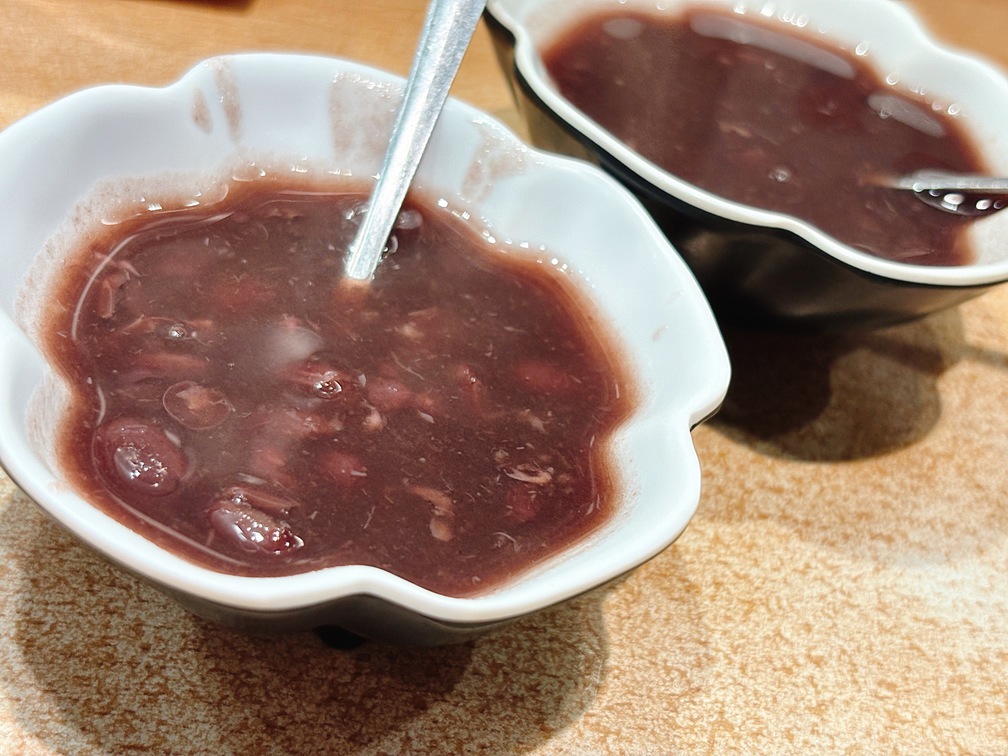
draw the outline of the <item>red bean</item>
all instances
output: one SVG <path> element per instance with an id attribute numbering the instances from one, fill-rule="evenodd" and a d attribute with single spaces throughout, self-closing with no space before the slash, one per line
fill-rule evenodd
<path id="1" fill-rule="evenodd" d="M 159 426 L 132 418 L 121 418 L 100 426 L 95 433 L 92 443 L 92 455 L 98 471 L 112 487 L 150 496 L 165 496 L 175 491 L 189 470 L 189 461 L 180 446 Z"/>
<path id="2" fill-rule="evenodd" d="M 549 394 L 562 393 L 568 390 L 574 383 L 572 376 L 563 369 L 552 363 L 543 360 L 527 359 L 516 363 L 514 367 L 514 376 L 520 385 L 537 394 Z"/>
<path id="3" fill-rule="evenodd" d="M 145 352 L 135 356 L 128 369 L 121 374 L 121 383 L 135 383 L 151 379 L 190 380 L 201 377 L 209 371 L 209 363 L 207 359 L 193 354 L 170 352 Z"/>
<path id="4" fill-rule="evenodd" d="M 169 415 L 187 428 L 195 430 L 209 429 L 221 425 L 234 409 L 225 395 L 217 389 L 199 384 L 192 381 L 182 381 L 172 385 L 164 393 L 162 403 Z"/>
<path id="5" fill-rule="evenodd" d="M 369 378 L 366 387 L 368 399 L 375 407 L 384 412 L 392 412 L 413 406 L 414 402 L 414 393 L 403 383 L 394 379 L 379 376 L 374 378 Z"/>
<path id="6" fill-rule="evenodd" d="M 509 519 L 519 523 L 529 522 L 537 517 L 541 508 L 541 503 L 538 496 L 539 492 L 534 486 L 519 484 L 513 484 L 508 487 L 506 495 L 506 515 Z"/>
<path id="7" fill-rule="evenodd" d="M 96 291 L 97 301 L 94 309 L 101 319 L 111 319 L 116 311 L 121 298 L 121 289 L 129 280 L 129 275 L 121 270 L 115 269 L 110 273 L 102 278 Z"/>
<path id="8" fill-rule="evenodd" d="M 251 504 L 256 500 L 245 487 L 232 486 L 219 493 L 212 502 L 207 514 L 210 524 L 217 533 L 246 552 L 277 556 L 286 555 L 304 546 L 303 540 L 294 533 L 288 523 L 278 515 L 269 513 Z"/>
<path id="9" fill-rule="evenodd" d="M 333 399 L 356 388 L 358 384 L 356 378 L 347 370 L 322 357 L 313 357 L 293 365 L 286 371 L 287 379 L 301 390 L 316 398 L 327 399 Z"/>

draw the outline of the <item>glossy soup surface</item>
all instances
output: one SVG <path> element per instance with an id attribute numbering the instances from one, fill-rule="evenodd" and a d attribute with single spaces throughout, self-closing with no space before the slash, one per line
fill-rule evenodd
<path id="1" fill-rule="evenodd" d="M 568 279 L 549 264 L 518 260 L 495 249 L 448 211 L 409 199 L 389 253 L 369 285 L 343 281 L 343 253 L 356 228 L 365 197 L 360 193 L 305 192 L 252 184 L 218 205 L 141 219 L 113 228 L 82 251 L 56 293 L 47 348 L 75 388 L 75 402 L 61 430 L 60 445 L 77 487 L 112 516 L 183 557 L 220 571 L 245 575 L 282 575 L 342 564 L 374 565 L 444 594 L 464 595 L 487 590 L 585 535 L 612 513 L 618 489 L 602 442 L 631 409 L 630 388 L 614 344 Z"/>
<path id="2" fill-rule="evenodd" d="M 943 106 L 908 90 L 904 82 L 889 83 L 863 59 L 809 30 L 729 12 L 695 8 L 680 15 L 658 15 L 628 10 L 606 11 L 568 30 L 544 52 L 544 62 L 559 91 L 583 112 L 644 157 L 691 184 L 731 200 L 800 217 L 846 244 L 887 259 L 926 265 L 955 265 L 970 262 L 973 254 L 962 230 L 971 222 L 928 207 L 905 191 L 882 187 L 879 177 L 908 174 L 920 169 L 984 172 L 984 165 L 960 121 Z"/>

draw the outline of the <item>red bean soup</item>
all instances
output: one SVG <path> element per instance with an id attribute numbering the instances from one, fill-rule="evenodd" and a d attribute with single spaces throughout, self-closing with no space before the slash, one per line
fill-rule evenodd
<path id="1" fill-rule="evenodd" d="M 342 262 L 367 198 L 362 191 L 307 190 L 253 182 L 212 207 L 150 215 L 118 225 L 82 249 L 56 289 L 45 345 L 75 396 L 59 430 L 58 449 L 81 493 L 122 523 L 176 554 L 217 571 L 250 576 L 277 576 L 348 564 L 373 565 L 443 594 L 462 596 L 487 591 L 595 530 L 617 507 L 618 483 L 604 441 L 633 408 L 633 392 L 616 343 L 566 274 L 547 263 L 523 260 L 496 249 L 450 211 L 410 197 L 372 283 L 346 282 Z"/>
<path id="2" fill-rule="evenodd" d="M 963 228 L 972 221 L 929 208 L 906 191 L 884 187 L 879 179 L 924 169 L 982 173 L 987 169 L 957 116 L 900 82 L 889 83 L 863 59 L 806 30 L 725 11 L 691 8 L 678 15 L 661 15 L 624 9 L 605 11 L 572 27 L 543 52 L 544 62 L 559 91 L 579 109 L 642 156 L 684 181 L 730 200 L 799 217 L 851 247 L 885 258 L 922 265 L 955 265 L 969 263 L 974 256 Z"/>

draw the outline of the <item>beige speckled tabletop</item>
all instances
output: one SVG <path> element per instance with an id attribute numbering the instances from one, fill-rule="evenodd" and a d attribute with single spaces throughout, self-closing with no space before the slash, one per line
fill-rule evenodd
<path id="1" fill-rule="evenodd" d="M 384 753 L 423 752 L 550 753 L 1008 753 L 1008 290 L 1002 287 L 964 306 L 906 326 L 865 334 L 817 337 L 728 332 L 736 380 L 721 415 L 694 432 L 706 485 L 697 516 L 678 543 L 623 581 L 469 643 L 437 649 L 401 649 L 372 644 L 336 651 L 314 633 L 268 638 L 239 635 L 188 615 L 159 593 L 116 571 L 60 531 L 9 481 L 0 475 L 0 751 L 10 753 Z M 133 0 L 3 0 L 0 9 L 0 127 L 70 91 L 111 80 L 164 85 L 210 54 L 251 49 L 303 50 L 354 57 L 404 74 L 425 8 L 422 0 L 239 0 L 217 2 Z M 1008 63 L 1008 4 L 1001 0 L 913 0 L 935 34 Z M 518 125 L 509 95 L 482 29 L 457 80 L 455 95 Z"/>

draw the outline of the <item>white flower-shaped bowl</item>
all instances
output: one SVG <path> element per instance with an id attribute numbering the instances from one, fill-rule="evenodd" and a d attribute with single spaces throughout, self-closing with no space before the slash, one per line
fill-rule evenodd
<path id="1" fill-rule="evenodd" d="M 0 459 L 12 479 L 58 522 L 107 559 L 162 589 L 192 611 L 235 627 L 286 631 L 331 624 L 363 636 L 403 643 L 449 643 L 580 594 L 630 571 L 671 544 L 691 520 L 700 496 L 700 470 L 689 431 L 719 407 L 729 382 L 729 361 L 714 318 L 693 276 L 642 207 L 619 184 L 591 166 L 532 150 L 491 118 L 457 101 L 448 102 L 414 185 L 416 191 L 441 199 L 512 255 L 554 256 L 566 263 L 588 298 L 617 333 L 642 398 L 638 409 L 618 431 L 611 445 L 622 477 L 617 515 L 583 541 L 486 594 L 463 598 L 439 595 L 373 567 L 341 566 L 285 577 L 241 577 L 208 570 L 161 549 L 83 499 L 69 485 L 51 441 L 62 403 L 61 381 L 38 348 L 46 286 L 78 239 L 108 212 L 127 212 L 167 185 L 201 197 L 223 181 L 260 174 L 373 177 L 379 169 L 403 81 L 349 61 L 294 55 L 250 54 L 208 60 L 165 89 L 110 85 L 74 94 L 16 123 L 0 135 L 0 236 L 5 240 L 0 271 Z"/>
<path id="2" fill-rule="evenodd" d="M 606 9 L 633 9 L 675 16 L 687 8 L 712 7 L 818 36 L 869 62 L 884 79 L 897 82 L 898 89 L 924 91 L 934 106 L 955 110 L 995 176 L 1008 174 L 1008 80 L 996 67 L 973 56 L 940 46 L 927 34 L 913 14 L 897 2 L 868 0 L 553 0 L 488 0 L 488 15 L 503 67 L 511 82 L 534 144 L 596 162 L 630 188 L 650 211 L 696 275 L 719 317 L 779 326 L 818 329 L 882 326 L 918 317 L 967 300 L 1008 279 L 1008 212 L 994 215 L 977 224 L 972 231 L 976 262 L 962 266 L 925 266 L 890 261 L 847 246 L 799 218 L 733 202 L 685 182 L 637 154 L 560 94 L 543 63 L 542 52 L 579 21 Z M 653 87 L 651 81 L 638 81 L 628 86 Z"/>

